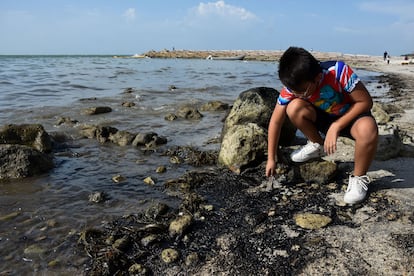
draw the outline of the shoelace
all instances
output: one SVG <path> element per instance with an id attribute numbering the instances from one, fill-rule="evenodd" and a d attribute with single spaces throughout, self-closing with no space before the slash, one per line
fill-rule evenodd
<path id="1" fill-rule="evenodd" d="M 351 190 L 351 189 L 354 184 L 358 184 L 366 191 L 368 190 L 368 186 L 367 186 L 370 182 L 370 180 L 368 176 L 364 175 L 365 176 L 353 176 L 356 178 L 362 181 L 355 182 L 350 185 L 348 185 L 347 191 Z"/>
<path id="2" fill-rule="evenodd" d="M 312 152 L 313 150 L 317 149 L 318 145 L 316 145 L 313 143 L 310 142 L 305 146 L 303 151 L 306 153 Z"/>

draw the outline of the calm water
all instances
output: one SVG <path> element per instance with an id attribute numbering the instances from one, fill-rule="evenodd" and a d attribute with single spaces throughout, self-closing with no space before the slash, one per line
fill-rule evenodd
<path id="1" fill-rule="evenodd" d="M 191 167 L 170 164 L 168 158 L 157 152 L 148 155 L 133 147 L 121 147 L 107 144 L 102 145 L 92 140 L 80 139 L 77 126 L 55 125 L 59 117 L 69 117 L 77 120 L 82 124 L 104 124 L 132 132 L 153 131 L 168 138 L 167 147 L 178 145 L 189 145 L 207 149 L 217 149 L 219 144 L 206 144 L 209 140 L 219 136 L 225 112 L 205 112 L 201 121 L 166 121 L 163 117 L 184 104 L 202 104 L 212 100 L 219 100 L 231 105 L 241 92 L 252 87 L 265 86 L 280 89 L 280 83 L 277 79 L 277 64 L 268 62 L 221 61 L 205 60 L 117 59 L 105 56 L 0 56 L 0 124 L 41 123 L 49 133 L 60 132 L 74 139 L 64 151 L 56 153 L 56 168 L 47 175 L 18 181 L 0 182 L 0 273 L 9 272 L 14 274 L 49 273 L 77 274 L 83 270 L 83 261 L 75 246 L 79 231 L 115 217 L 137 212 L 155 201 L 162 201 L 174 206 L 178 200 L 162 191 L 164 181 L 181 175 Z M 376 73 L 356 70 L 373 95 L 379 97 L 386 91 L 377 87 L 375 80 Z M 95 116 L 85 116 L 80 114 L 84 108 L 101 105 L 110 106 L 114 112 Z M 88 195 L 98 190 L 109 194 L 109 200 L 100 204 L 89 203 Z M 116 173 L 126 177 L 126 181 L 116 184 L 111 179 Z M 142 181 L 148 175 L 156 179 L 156 186 L 149 186 Z M 167 166 L 167 173 L 158 176 L 154 170 L 161 165 Z M 135 106 L 129 108 L 121 106 L 123 102 L 135 102 Z M 33 248 L 42 250 L 41 254 L 28 252 Z M 123 93 L 126 88 L 133 88 L 133 93 Z"/>

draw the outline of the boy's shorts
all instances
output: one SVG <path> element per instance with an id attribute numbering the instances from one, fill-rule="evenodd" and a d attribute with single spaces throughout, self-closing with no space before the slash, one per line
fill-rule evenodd
<path id="1" fill-rule="evenodd" d="M 324 134 L 326 134 L 331 124 L 337 120 L 341 116 L 333 116 L 315 107 L 316 112 L 317 114 L 316 123 L 315 123 L 318 130 Z M 350 122 L 348 126 L 341 130 L 340 134 L 339 135 L 344 137 L 348 137 L 349 138 L 354 139 L 351 134 L 351 129 L 353 125 L 358 119 L 367 116 L 374 118 L 373 117 L 370 111 L 362 113 L 355 118 Z"/>

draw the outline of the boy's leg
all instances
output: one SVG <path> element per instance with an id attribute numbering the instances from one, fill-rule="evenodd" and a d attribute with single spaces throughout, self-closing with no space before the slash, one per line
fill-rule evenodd
<path id="1" fill-rule="evenodd" d="M 377 125 L 374 118 L 370 116 L 365 116 L 358 119 L 353 125 L 351 129 L 351 134 L 355 141 L 354 164 L 354 176 L 361 176 L 366 174 L 375 156 L 377 147 L 378 137 L 378 130 Z"/>
<path id="2" fill-rule="evenodd" d="M 320 134 L 316 127 L 315 122 L 317 118 L 317 114 L 315 108 L 309 103 L 303 100 L 299 99 L 293 99 L 287 107 L 286 112 L 290 120 L 311 142 L 316 143 L 323 145 L 323 139 Z"/>

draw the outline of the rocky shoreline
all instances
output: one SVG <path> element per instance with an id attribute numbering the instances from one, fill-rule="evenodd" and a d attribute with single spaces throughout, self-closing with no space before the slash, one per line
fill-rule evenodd
<path id="1" fill-rule="evenodd" d="M 413 158 L 412 95 L 413 79 L 411 74 L 396 72 L 384 66 L 376 57 L 347 57 L 351 64 L 385 73 L 386 82 L 390 84 L 393 103 L 382 105 L 379 113 L 386 117 L 382 123 L 384 142 L 380 147 L 384 153 L 392 153 L 376 160 L 369 174 L 374 180 L 368 201 L 354 206 L 346 206 L 341 200 L 346 184 L 347 174 L 352 168 L 352 142 L 342 139 L 339 151 L 328 159 L 296 167 L 287 161 L 280 169 L 280 178 L 267 180 L 264 176 L 264 163 L 247 163 L 242 167 L 235 165 L 239 160 L 217 166 L 216 161 L 221 153 L 189 148 L 170 149 L 166 153 L 173 157 L 180 157 L 181 161 L 193 164 L 196 168 L 178 178 L 167 181 L 164 186 L 166 192 L 181 199 L 180 207 L 174 208 L 161 203 L 155 204 L 142 212 L 128 215 L 79 232 L 78 251 L 89 258 L 85 273 L 89 275 L 244 275 L 260 274 L 269 275 L 315 275 L 322 274 L 345 275 L 412 275 L 414 258 L 414 218 L 412 198 L 414 185 L 410 182 L 414 174 L 410 170 Z M 86 137 L 120 145 L 132 143 L 139 135 L 92 126 L 81 129 Z M 239 51 L 214 52 L 186 51 L 185 55 L 179 51 L 163 51 L 145 55 L 166 58 L 202 58 L 206 55 L 240 55 Z M 276 60 L 281 51 L 269 56 L 260 51 L 244 52 L 247 60 Z M 158 135 L 142 135 L 139 145 L 157 146 Z M 318 178 L 322 170 L 335 166 L 324 179 Z M 335 54 L 320 53 L 325 59 L 335 58 Z M 294 147 L 285 147 L 281 153 L 287 155 Z M 397 145 L 388 143 L 395 138 Z M 248 126 L 249 121 L 241 120 Z"/>

